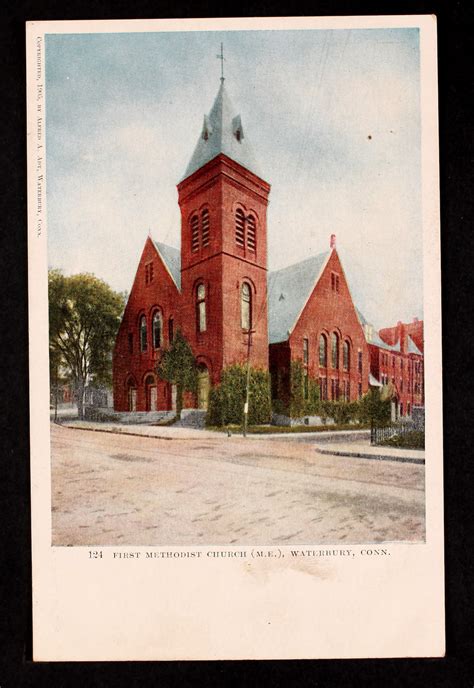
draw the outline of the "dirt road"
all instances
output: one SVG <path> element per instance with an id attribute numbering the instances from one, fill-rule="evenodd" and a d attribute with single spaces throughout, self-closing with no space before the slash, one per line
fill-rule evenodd
<path id="1" fill-rule="evenodd" d="M 275 440 L 218 437 L 204 440 L 163 440 L 85 431 L 52 425 L 52 465 L 53 545 L 206 545 L 347 544 L 395 541 L 419 541 L 424 539 L 424 466 L 317 455 L 311 443 L 289 439 Z"/>

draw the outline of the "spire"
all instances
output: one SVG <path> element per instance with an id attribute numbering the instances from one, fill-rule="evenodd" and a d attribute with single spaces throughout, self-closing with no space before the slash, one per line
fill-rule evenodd
<path id="1" fill-rule="evenodd" d="M 225 59 L 223 53 L 223 44 L 221 41 L 221 49 L 220 54 L 216 56 L 217 58 L 221 60 L 221 76 L 220 80 L 222 84 L 225 80 L 224 73 L 224 63 Z"/>
<path id="2" fill-rule="evenodd" d="M 262 177 L 254 158 L 253 152 L 243 128 L 240 114 L 237 114 L 229 98 L 225 87 L 222 67 L 221 72 L 220 87 L 209 115 L 204 116 L 202 130 L 194 151 L 182 180 L 186 178 L 221 153 L 235 161 L 261 178 Z"/>

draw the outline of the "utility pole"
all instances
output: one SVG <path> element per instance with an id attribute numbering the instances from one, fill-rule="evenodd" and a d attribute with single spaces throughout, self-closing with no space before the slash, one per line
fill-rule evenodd
<path id="1" fill-rule="evenodd" d="M 246 398 L 244 406 L 244 417 L 243 432 L 243 436 L 246 437 L 247 433 L 248 418 L 249 400 L 250 374 L 250 360 L 251 338 L 252 334 L 256 331 L 253 329 L 248 329 L 246 332 L 248 338 L 247 341 L 247 367 L 246 390 Z"/>

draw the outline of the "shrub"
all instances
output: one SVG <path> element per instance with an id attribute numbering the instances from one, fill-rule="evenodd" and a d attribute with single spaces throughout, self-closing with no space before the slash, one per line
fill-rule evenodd
<path id="1" fill-rule="evenodd" d="M 221 426 L 231 424 L 240 425 L 243 421 L 243 412 L 246 395 L 246 388 L 247 370 L 245 365 L 233 365 L 223 370 L 220 384 L 212 388 L 210 392 L 206 424 L 213 426 Z M 249 410 L 248 421 L 249 425 L 257 425 L 271 422 L 271 414 L 270 381 L 269 372 L 251 368 L 250 375 L 249 400 Z"/>
<path id="2" fill-rule="evenodd" d="M 319 386 L 313 379 L 308 378 L 308 395 L 305 399 L 304 380 L 304 368 L 301 361 L 292 361 L 290 369 L 290 395 L 289 408 L 287 407 L 286 412 L 290 417 L 295 418 L 301 417 L 305 415 L 314 415 L 318 414 L 320 409 Z"/>
<path id="3" fill-rule="evenodd" d="M 400 448 L 415 449 L 425 449 L 425 437 L 424 432 L 415 430 L 406 433 L 398 434 L 379 443 L 382 446 L 391 446 Z"/>

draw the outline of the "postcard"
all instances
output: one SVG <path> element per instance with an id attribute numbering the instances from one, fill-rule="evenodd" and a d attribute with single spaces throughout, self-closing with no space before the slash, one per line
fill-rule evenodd
<path id="1" fill-rule="evenodd" d="M 356 17 L 32 22 L 27 23 L 29 301 L 34 661 L 434 657 L 444 655 L 441 335 L 436 26 L 433 15 Z"/>

